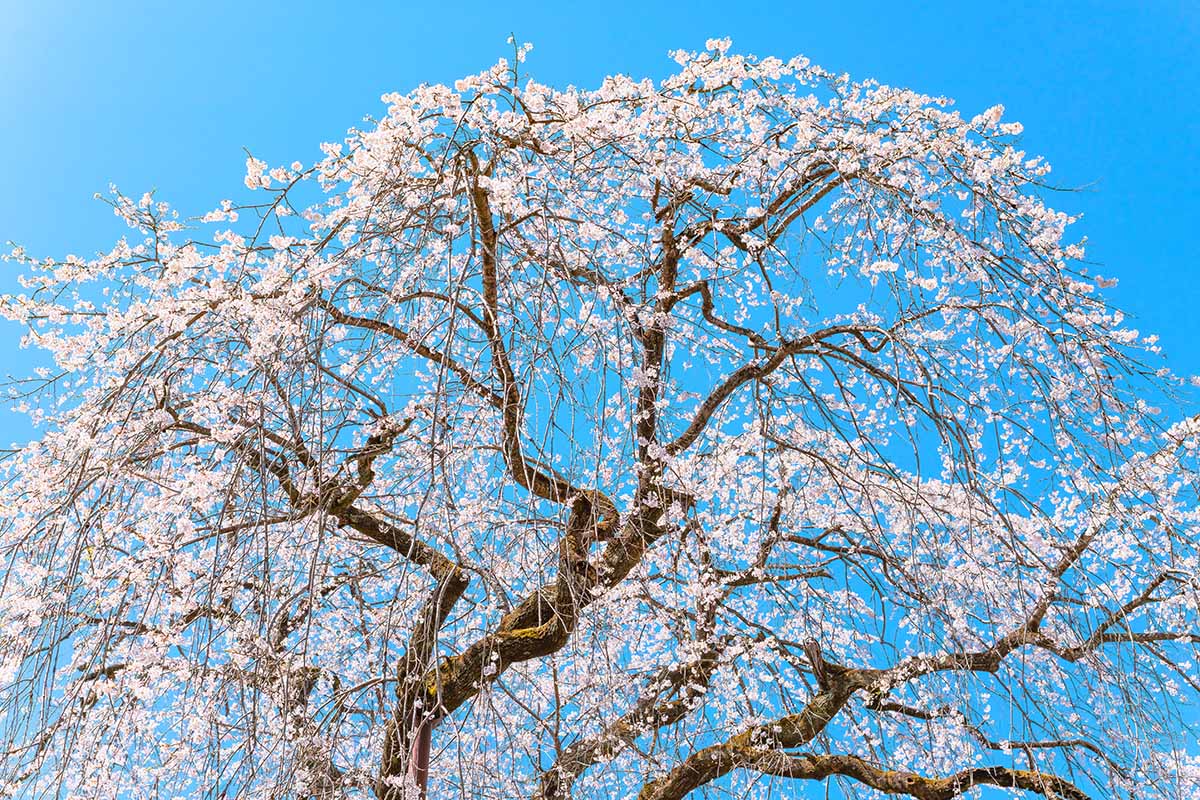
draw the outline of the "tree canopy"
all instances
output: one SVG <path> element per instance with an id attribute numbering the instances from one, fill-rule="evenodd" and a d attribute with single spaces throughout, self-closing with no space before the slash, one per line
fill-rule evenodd
<path id="1" fill-rule="evenodd" d="M 765 796 L 1018 796 L 1188 799 L 1200 793 L 1200 757 L 1193 747 L 1200 636 L 1200 420 L 1187 416 L 1153 338 L 1128 327 L 1068 232 L 1073 218 L 1048 206 L 1047 164 L 1019 150 L 1020 129 L 998 106 L 965 118 L 945 99 L 829 73 L 804 60 L 739 56 L 715 39 L 661 81 L 608 77 L 597 89 L 551 88 L 522 75 L 526 47 L 477 76 L 383 97 L 387 112 L 308 165 L 247 160 L 247 198 L 187 219 L 151 195 L 109 199 L 133 233 L 95 258 L 38 259 L 14 249 L 26 290 L 1 304 L 55 364 L 17 387 L 41 434 L 8 460 L 0 514 L 0 697 L 3 797 L 404 798 L 499 798 Z"/>

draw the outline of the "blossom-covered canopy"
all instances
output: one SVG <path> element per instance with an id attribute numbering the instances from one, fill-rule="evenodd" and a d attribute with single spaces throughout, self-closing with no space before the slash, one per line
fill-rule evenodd
<path id="1" fill-rule="evenodd" d="M 523 76 L 525 49 L 475 77 L 385 96 L 386 114 L 308 166 L 246 161 L 251 197 L 187 221 L 150 195 L 110 201 L 135 234 L 95 259 L 36 260 L 17 249 L 27 289 L 2 305 L 56 365 L 19 389 L 43 435 L 8 461 L 0 534 L 0 702 L 3 797 L 402 798 L 422 790 L 437 798 L 807 796 L 801 782 L 835 781 L 844 797 L 950 798 L 975 791 L 1185 800 L 1200 793 L 1200 769 L 1183 706 L 1198 699 L 1198 421 L 1181 413 L 1153 339 L 1126 327 L 1066 232 L 1072 218 L 1045 205 L 1047 164 L 1022 152 L 1000 106 L 966 119 L 942 99 L 828 73 L 803 59 L 745 58 L 717 39 L 701 52 L 677 52 L 678 71 L 660 82 L 610 76 L 597 89 L 551 88 Z"/>

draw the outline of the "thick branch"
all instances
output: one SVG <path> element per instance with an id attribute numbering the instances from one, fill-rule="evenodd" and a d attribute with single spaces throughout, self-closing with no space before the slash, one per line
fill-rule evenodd
<path id="1" fill-rule="evenodd" d="M 398 669 L 397 682 L 397 703 L 386 729 L 376 794 L 382 800 L 395 800 L 400 797 L 392 779 L 401 777 L 409 767 L 411 744 L 416 737 L 427 739 L 435 710 L 419 688 L 425 673 L 435 657 L 438 633 L 453 607 L 468 586 L 468 581 L 462 569 L 452 568 L 442 576 L 425 604 Z M 428 765 L 418 765 L 418 769 L 423 773 Z M 423 782 L 424 773 L 417 778 Z"/>
<path id="2" fill-rule="evenodd" d="M 801 711 L 770 723 L 753 727 L 724 742 L 704 748 L 693 753 L 664 776 L 646 785 L 639 795 L 639 800 L 679 800 L 697 788 L 718 779 L 736 768 L 750 766 L 763 747 L 792 748 L 803 746 L 816 737 L 846 704 L 857 687 L 851 676 L 840 676 L 830 688 L 815 695 Z"/>
<path id="3" fill-rule="evenodd" d="M 849 755 L 822 755 L 806 753 L 794 756 L 778 752 L 758 753 L 749 752 L 740 754 L 746 766 L 767 774 L 798 779 L 823 780 L 832 776 L 848 777 L 886 794 L 908 795 L 919 800 L 950 800 L 977 786 L 991 786 L 1020 789 L 1042 795 L 1053 800 L 1090 800 L 1087 794 L 1066 780 L 1048 773 L 1013 769 L 999 766 L 966 769 L 944 778 L 927 777 L 904 771 L 885 770 L 857 757 Z M 663 800 L 683 795 L 662 795 Z"/>

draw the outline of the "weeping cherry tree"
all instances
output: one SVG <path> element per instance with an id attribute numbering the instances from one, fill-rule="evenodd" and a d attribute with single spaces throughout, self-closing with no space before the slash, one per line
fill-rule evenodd
<path id="1" fill-rule="evenodd" d="M 385 96 L 382 114 L 307 165 L 247 160 L 246 193 L 199 217 L 181 216 L 153 196 L 108 198 L 132 233 L 93 258 L 47 259 L 11 251 L 24 286 L 0 305 L 51 365 L 11 388 L 39 437 L 7 459 L 0 508 L 0 796 L 28 798 L 500 798 L 869 797 L 1189 800 L 1200 795 L 1196 700 L 1200 694 L 1200 424 L 1151 337 L 1132 329 L 1103 296 L 1108 280 L 1089 274 L 1069 216 L 1049 207 L 1048 165 L 1018 149 L 1020 129 L 996 106 L 971 118 L 944 99 L 828 73 L 804 60 L 740 56 L 715 39 L 661 81 L 608 77 L 596 89 L 551 88 L 523 75 L 526 47 L 477 76 Z"/>

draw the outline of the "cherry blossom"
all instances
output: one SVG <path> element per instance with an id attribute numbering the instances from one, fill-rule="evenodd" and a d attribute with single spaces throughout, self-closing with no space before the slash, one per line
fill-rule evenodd
<path id="1" fill-rule="evenodd" d="M 307 165 L 246 159 L 245 195 L 188 218 L 154 196 L 107 198 L 131 233 L 94 258 L 39 259 L 18 248 L 8 256 L 26 275 L 0 308 L 54 364 L 17 389 L 41 434 L 7 462 L 0 512 L 0 710 L 5 732 L 2 796 L 316 798 L 797 796 L 807 783 L 835 782 L 844 797 L 1194 798 L 1200 791 L 1200 766 L 1186 709 L 1200 694 L 1200 422 L 1156 350 L 1103 296 L 1116 279 L 1088 276 L 1071 216 L 1045 204 L 1048 164 L 1024 152 L 1001 105 L 965 118 L 945 99 L 826 72 L 803 59 L 755 58 L 718 39 L 672 55 L 679 70 L 659 82 L 616 74 L 592 89 L 545 86 L 526 76 L 527 45 L 475 76 L 385 95 L 379 116 Z"/>

